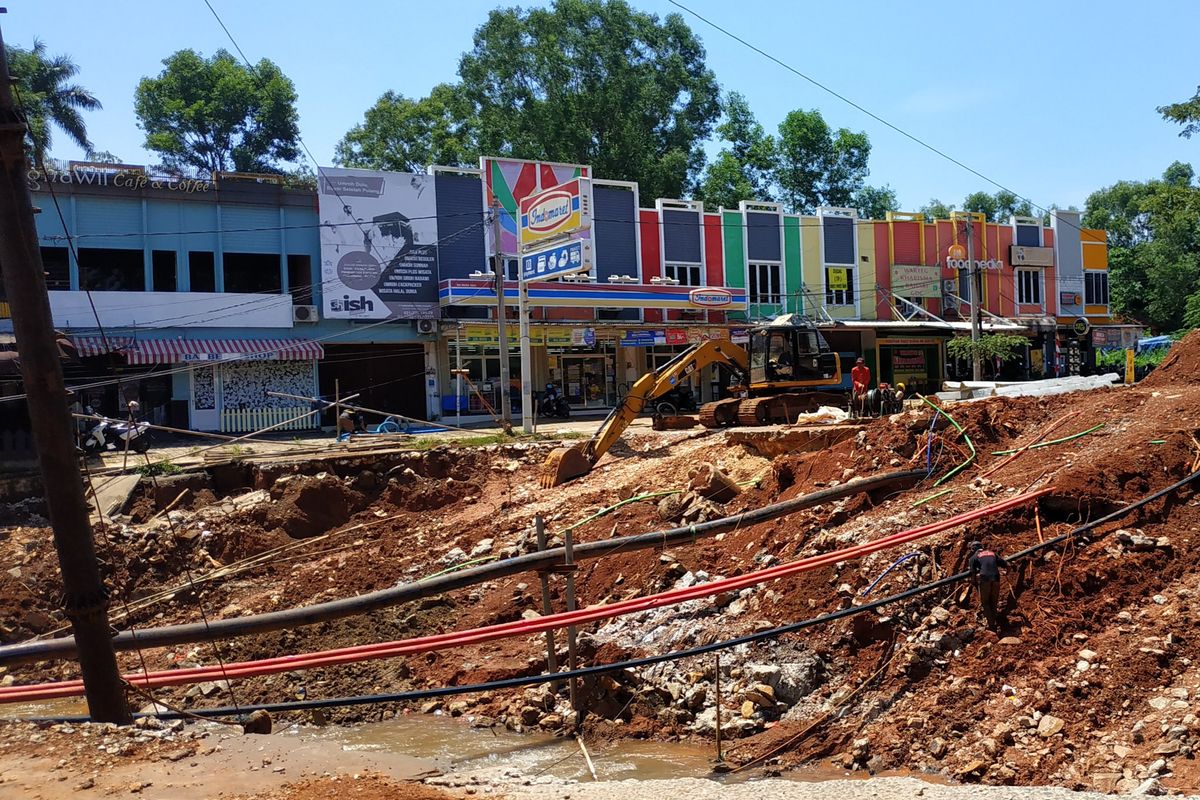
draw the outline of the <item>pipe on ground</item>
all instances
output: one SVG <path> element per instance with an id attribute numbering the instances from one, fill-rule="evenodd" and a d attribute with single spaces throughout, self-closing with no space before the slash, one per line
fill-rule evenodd
<path id="1" fill-rule="evenodd" d="M 242 678 L 416 654 L 528 635 L 678 604 L 791 576 L 922 538 L 1035 501 L 1049 490 L 1040 490 L 1008 498 L 1003 501 L 872 541 L 741 575 L 610 604 L 589 607 L 528 620 L 521 620 L 442 634 L 214 666 L 129 674 L 123 677 L 133 685 L 148 688 L 195 683 L 211 680 Z M 0 703 L 27 701 L 77 695 L 83 690 L 80 681 L 61 681 L 41 684 L 0 688 Z"/>
<path id="2" fill-rule="evenodd" d="M 565 561 L 565 549 L 559 547 L 361 595 L 298 608 L 230 619 L 121 632 L 112 640 L 117 651 L 203 642 L 293 628 L 370 612 L 501 578 L 560 565 Z M 602 557 L 618 552 L 691 543 L 700 538 L 773 519 L 831 501 L 908 483 L 914 484 L 925 477 L 924 470 L 905 470 L 857 480 L 743 513 L 699 524 L 662 531 L 579 544 L 573 548 L 576 560 Z M 42 660 L 62 660 L 76 658 L 77 652 L 73 636 L 56 639 L 27 642 L 0 647 L 0 667 Z"/>
<path id="3" fill-rule="evenodd" d="M 767 630 L 690 649 L 569 671 L 511 678 L 486 683 L 451 686 L 403 692 L 305 700 L 237 707 L 225 707 L 189 710 L 186 715 L 175 712 L 136 715 L 169 719 L 186 716 L 227 717 L 263 710 L 273 713 L 421 700 L 521 687 L 650 666 L 767 640 L 870 611 L 959 582 L 969 577 L 969 572 L 965 571 L 867 603 Z M 1180 481 L 1151 494 L 1106 516 L 1009 556 L 1008 561 L 1015 563 L 1115 520 L 1200 478 L 1200 470 Z M 76 723 L 90 721 L 88 716 L 42 718 L 36 721 Z"/>

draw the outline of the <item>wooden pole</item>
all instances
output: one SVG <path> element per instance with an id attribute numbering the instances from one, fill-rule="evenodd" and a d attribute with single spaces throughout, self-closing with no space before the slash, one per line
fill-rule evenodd
<path id="1" fill-rule="evenodd" d="M 564 540 L 566 579 L 566 599 L 568 612 L 574 611 L 576 607 L 575 596 L 573 538 L 571 529 L 567 529 L 564 533 Z M 567 631 L 568 653 L 568 669 L 573 672 L 577 669 L 576 626 L 568 626 Z M 578 721 L 579 711 L 577 692 L 577 683 L 575 678 L 571 678 L 569 682 L 570 702 Z"/>
<path id="2" fill-rule="evenodd" d="M 551 599 L 549 585 L 549 578 L 547 572 L 543 570 L 539 572 L 539 578 L 543 615 L 549 616 L 552 612 Z M 548 670 L 553 673 L 558 671 L 556 652 L 555 632 L 551 629 L 545 632 L 547 645 L 547 660 Z M 547 541 L 543 517 L 538 513 L 534 519 L 537 545 L 539 552 L 546 549 Z M 560 684 L 555 683 L 556 690 Z"/>
<path id="3" fill-rule="evenodd" d="M 90 715 L 95 722 L 132 723 L 112 645 L 108 615 L 109 597 L 99 572 L 73 434 L 69 405 L 47 291 L 30 193 L 26 183 L 28 168 L 25 147 L 26 124 L 15 106 L 5 48 L 0 33 L 0 262 L 19 353 L 29 416 L 38 454 L 41 476 L 63 583 L 62 606 L 72 625 Z"/>
<path id="4" fill-rule="evenodd" d="M 716 713 L 715 717 L 716 745 L 716 755 L 718 764 L 723 761 L 722 750 L 721 713 L 721 673 L 719 653 L 715 653 L 715 673 L 714 677 L 715 697 L 715 705 Z"/>

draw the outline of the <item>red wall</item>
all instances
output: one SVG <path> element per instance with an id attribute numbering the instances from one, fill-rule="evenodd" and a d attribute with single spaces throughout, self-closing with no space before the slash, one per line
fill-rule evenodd
<path id="1" fill-rule="evenodd" d="M 640 209 L 639 214 L 642 273 L 641 277 L 642 283 L 649 284 L 652 277 L 662 277 L 662 262 L 660 241 L 659 216 L 656 210 Z M 662 322 L 662 314 L 660 309 L 644 309 L 644 322 Z"/>

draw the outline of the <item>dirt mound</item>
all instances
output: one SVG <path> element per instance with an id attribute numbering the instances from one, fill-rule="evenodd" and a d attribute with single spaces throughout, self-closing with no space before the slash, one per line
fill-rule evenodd
<path id="1" fill-rule="evenodd" d="M 336 477 L 325 473 L 314 476 L 301 475 L 287 476 L 276 481 L 270 492 L 273 501 L 265 518 L 265 525 L 280 528 L 295 539 L 318 535 L 346 522 L 353 513 L 365 505 L 364 495 L 352 489 Z"/>
<path id="2" fill-rule="evenodd" d="M 1160 365 L 1151 372 L 1141 383 L 1142 387 L 1157 389 L 1165 387 L 1194 384 L 1200 381 L 1200 329 L 1192 331 L 1174 344 Z"/>

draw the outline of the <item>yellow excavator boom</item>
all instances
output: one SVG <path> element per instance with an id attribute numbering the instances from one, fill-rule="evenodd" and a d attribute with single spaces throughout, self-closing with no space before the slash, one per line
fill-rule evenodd
<path id="1" fill-rule="evenodd" d="M 720 364 L 745 375 L 749 367 L 749 355 L 744 348 L 725 340 L 709 340 L 693 346 L 653 372 L 646 373 L 633 384 L 627 394 L 606 418 L 590 440 L 573 446 L 557 449 L 550 454 L 543 467 L 541 485 L 545 488 L 556 486 L 588 473 L 597 462 L 611 447 L 648 404 L 673 390 L 680 380 L 710 365 Z"/>

